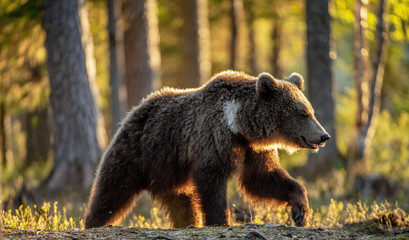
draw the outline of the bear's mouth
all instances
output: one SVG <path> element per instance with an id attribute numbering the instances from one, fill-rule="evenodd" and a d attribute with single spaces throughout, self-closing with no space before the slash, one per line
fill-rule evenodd
<path id="1" fill-rule="evenodd" d="M 312 143 L 305 138 L 305 137 L 301 135 L 301 137 L 306 145 L 307 145 L 309 149 L 314 149 L 314 150 L 318 149 L 318 146 L 320 145 Z"/>

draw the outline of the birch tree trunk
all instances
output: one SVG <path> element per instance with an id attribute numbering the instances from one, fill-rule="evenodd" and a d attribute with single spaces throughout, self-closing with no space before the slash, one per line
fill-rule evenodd
<path id="1" fill-rule="evenodd" d="M 318 120 L 331 136 L 331 140 L 327 142 L 326 146 L 317 153 L 310 153 L 306 165 L 302 167 L 300 173 L 309 180 L 311 180 L 318 176 L 328 173 L 328 169 L 330 169 L 338 155 L 336 143 L 333 90 L 333 82 L 331 68 L 331 59 L 329 55 L 330 51 L 330 23 L 331 19 L 328 10 L 328 0 L 322 1 L 310 0 L 306 0 L 307 30 L 307 57 L 308 75 L 307 79 L 309 100 L 314 108 L 316 117 Z"/>
<path id="2" fill-rule="evenodd" d="M 178 83 L 178 87 L 185 88 L 197 87 L 208 80 L 211 76 L 210 45 L 209 21 L 208 18 L 208 4 L 207 0 L 194 0 L 184 1 L 179 0 L 178 2 L 181 8 L 183 23 L 181 31 L 182 43 L 183 74 L 180 74 L 181 78 Z"/>
<path id="3" fill-rule="evenodd" d="M 352 184 L 355 180 L 356 176 L 366 172 L 366 165 L 363 156 L 363 151 L 365 144 L 365 136 L 362 136 L 362 128 L 366 123 L 368 119 L 369 80 L 369 60 L 368 39 L 366 38 L 367 26 L 367 0 L 355 0 L 354 17 L 355 17 L 354 28 L 354 67 L 355 83 L 357 98 L 357 108 L 355 124 L 355 136 L 349 147 L 349 155 L 347 171 L 348 174 L 347 181 Z"/>
<path id="4" fill-rule="evenodd" d="M 127 97 L 128 109 L 139 104 L 141 100 L 154 90 L 158 89 L 161 85 L 160 78 L 160 65 L 159 36 L 156 0 L 125 0 L 122 7 L 125 21 L 124 37 L 125 59 L 125 74 L 127 90 Z"/>
<path id="5" fill-rule="evenodd" d="M 348 166 L 348 182 L 353 183 L 357 176 L 367 173 L 367 165 L 366 154 L 375 131 L 377 120 L 380 109 L 380 98 L 384 72 L 384 67 L 387 55 L 387 38 L 385 18 L 385 12 L 387 4 L 387 0 L 380 0 L 379 3 L 377 17 L 377 23 L 375 35 L 376 39 L 375 53 L 374 60 L 372 64 L 372 77 L 370 78 L 368 43 L 365 34 L 367 23 L 367 0 L 357 0 L 355 7 L 354 43 L 355 71 L 355 77 L 357 93 L 356 136 L 350 147 L 350 156 Z"/>
<path id="6" fill-rule="evenodd" d="M 51 87 L 50 100 L 53 115 L 54 151 L 54 165 L 52 171 L 43 186 L 47 192 L 49 197 L 64 196 L 68 193 L 75 193 L 80 200 L 85 199 L 91 186 L 96 166 L 101 156 L 101 152 L 98 140 L 98 110 L 93 95 L 92 87 L 95 75 L 95 65 L 91 62 L 87 64 L 87 57 L 91 56 L 85 52 L 90 50 L 89 41 L 92 41 L 89 31 L 88 22 L 84 0 L 43 0 L 44 11 L 43 18 L 46 35 L 47 65 Z"/>

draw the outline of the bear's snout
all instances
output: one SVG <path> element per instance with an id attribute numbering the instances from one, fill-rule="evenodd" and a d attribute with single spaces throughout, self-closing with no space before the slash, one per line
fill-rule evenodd
<path id="1" fill-rule="evenodd" d="M 323 144 L 324 143 L 332 137 L 328 134 L 323 135 L 321 136 L 321 140 L 320 144 Z"/>

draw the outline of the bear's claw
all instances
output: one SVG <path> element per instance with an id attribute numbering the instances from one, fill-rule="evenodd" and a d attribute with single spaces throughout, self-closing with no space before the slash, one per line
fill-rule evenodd
<path id="1" fill-rule="evenodd" d="M 306 212 L 303 207 L 304 206 L 300 205 L 297 204 L 292 206 L 292 217 L 294 221 L 297 226 L 305 226 L 306 222 Z"/>

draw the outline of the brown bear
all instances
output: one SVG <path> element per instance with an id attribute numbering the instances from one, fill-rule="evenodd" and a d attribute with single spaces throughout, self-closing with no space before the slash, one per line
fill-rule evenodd
<path id="1" fill-rule="evenodd" d="M 287 204 L 291 206 L 292 216 L 297 226 L 305 225 L 309 210 L 306 190 L 280 166 L 277 149 L 281 148 L 290 151 L 298 149 L 310 149 L 316 152 L 330 137 L 314 116 L 314 110 L 302 92 L 304 79 L 296 73 L 283 80 L 279 80 L 267 73 L 262 73 L 256 78 L 240 72 L 226 71 L 216 75 L 206 84 L 200 88 L 182 90 L 165 88 L 151 94 L 129 113 L 122 123 L 99 164 L 85 216 L 85 227 L 88 228 L 117 223 L 129 211 L 140 192 L 146 190 L 166 208 L 175 228 L 190 225 L 229 225 L 229 212 L 226 199 L 227 182 L 233 174 L 238 173 L 240 188 L 249 199 L 276 204 Z"/>

